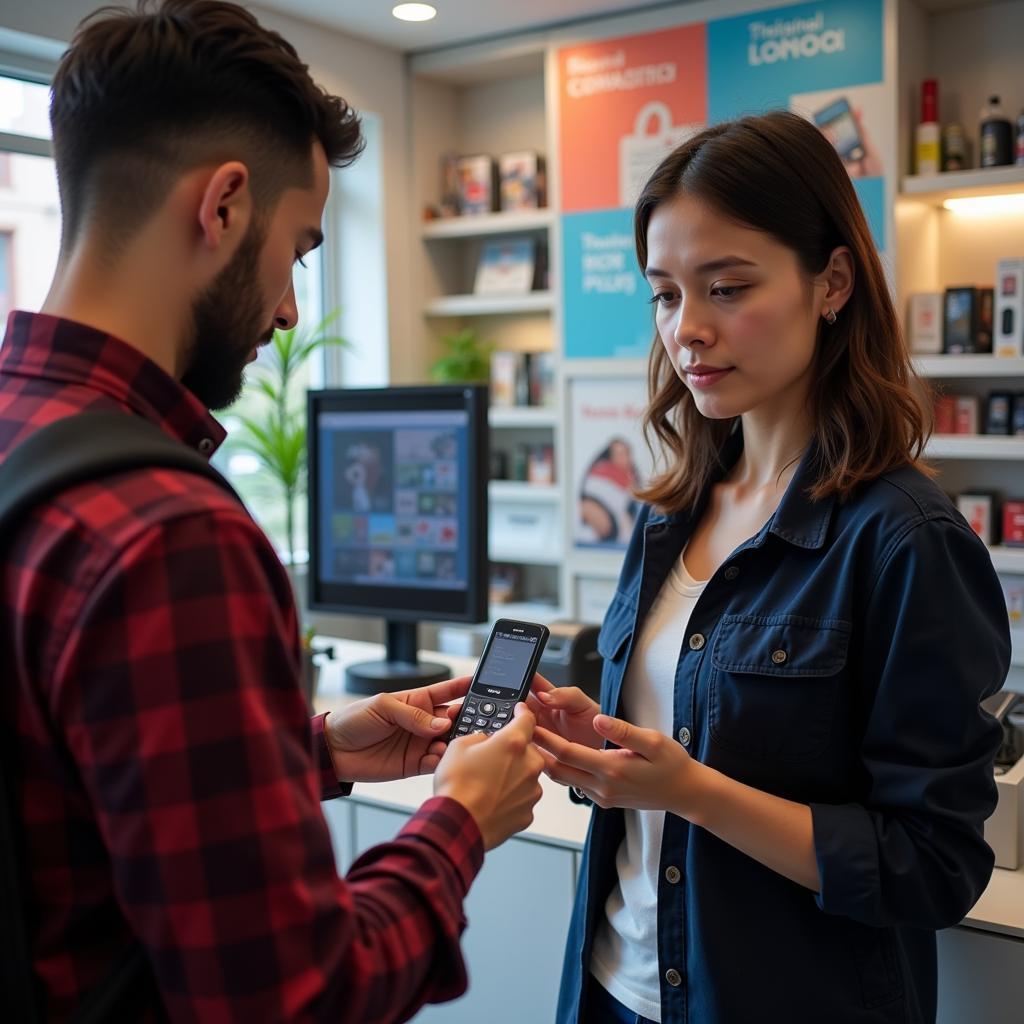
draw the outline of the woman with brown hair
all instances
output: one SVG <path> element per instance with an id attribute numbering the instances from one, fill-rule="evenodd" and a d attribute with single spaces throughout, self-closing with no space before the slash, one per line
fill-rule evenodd
<path id="1" fill-rule="evenodd" d="M 647 427 L 660 443 L 663 463 L 651 482 L 599 640 L 605 663 L 600 708 L 577 690 L 534 685 L 548 773 L 596 805 L 581 871 L 557 1017 L 559 1024 L 659 1022 L 932 1022 L 936 1013 L 936 930 L 959 922 L 985 888 L 994 862 L 982 829 L 996 802 L 992 767 L 1000 730 L 979 702 L 1002 686 L 1010 659 L 1006 610 L 988 552 L 919 461 L 930 427 L 924 388 L 916 380 L 869 228 L 841 159 L 816 128 L 795 114 L 777 112 L 710 127 L 677 148 L 656 170 L 637 201 L 636 250 L 656 306 Z"/>

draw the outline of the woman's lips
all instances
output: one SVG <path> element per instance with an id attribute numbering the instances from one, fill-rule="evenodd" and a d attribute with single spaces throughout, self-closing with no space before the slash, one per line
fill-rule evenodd
<path id="1" fill-rule="evenodd" d="M 708 389 L 714 386 L 732 371 L 733 367 L 718 368 L 699 364 L 691 367 L 684 366 L 682 369 L 691 385 L 698 389 Z"/>

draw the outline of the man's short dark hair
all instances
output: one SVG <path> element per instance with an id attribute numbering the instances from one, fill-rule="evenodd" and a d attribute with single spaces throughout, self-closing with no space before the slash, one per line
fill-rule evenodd
<path id="1" fill-rule="evenodd" d="M 85 223 L 96 227 L 103 245 L 115 250 L 157 210 L 180 175 L 196 167 L 238 158 L 247 165 L 257 212 L 267 212 L 286 187 L 308 187 L 312 182 L 312 146 L 318 139 L 331 166 L 350 164 L 364 147 L 358 117 L 343 99 L 328 94 L 315 83 L 293 47 L 277 33 L 262 27 L 252 14 L 239 5 L 218 0 L 139 0 L 137 9 L 106 6 L 83 20 L 54 77 L 50 116 L 63 217 L 62 251 L 71 248 Z"/>

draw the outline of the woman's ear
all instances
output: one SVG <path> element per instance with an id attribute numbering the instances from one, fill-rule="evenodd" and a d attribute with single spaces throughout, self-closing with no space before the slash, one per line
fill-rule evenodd
<path id="1" fill-rule="evenodd" d="M 833 315 L 830 319 L 840 312 L 852 293 L 855 281 L 855 267 L 851 250 L 846 246 L 839 246 L 831 253 L 828 264 L 825 269 L 818 277 L 818 281 L 824 285 L 821 314 L 827 318 L 830 310 Z"/>

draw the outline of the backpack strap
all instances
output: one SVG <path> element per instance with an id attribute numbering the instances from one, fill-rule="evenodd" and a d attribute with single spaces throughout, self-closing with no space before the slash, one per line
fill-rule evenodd
<path id="1" fill-rule="evenodd" d="M 226 479 L 200 455 L 142 417 L 122 412 L 87 412 L 66 417 L 40 429 L 12 450 L 0 467 L 0 550 L 20 520 L 36 507 L 76 485 L 136 469 L 177 468 L 209 478 L 238 498 Z M 0 988 L 13 1020 L 29 1023 L 40 1019 L 33 976 L 26 907 L 27 888 L 24 867 L 24 832 L 16 816 L 12 780 L 3 762 L 4 744 L 0 743 L 0 970 Z M 90 992 L 73 1019 L 78 1024 L 111 1020 L 136 1019 L 152 1001 L 154 985 L 147 957 L 140 943 L 134 941 L 98 987 Z"/>

